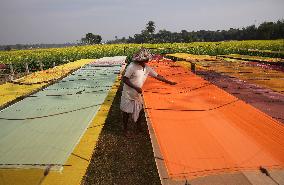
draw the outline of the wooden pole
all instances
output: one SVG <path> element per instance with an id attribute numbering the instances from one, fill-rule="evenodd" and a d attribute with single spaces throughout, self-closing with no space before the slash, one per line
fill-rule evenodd
<path id="1" fill-rule="evenodd" d="M 195 73 L 196 72 L 196 68 L 195 63 L 191 62 L 190 61 L 191 65 L 191 72 Z"/>
<path id="2" fill-rule="evenodd" d="M 9 77 L 11 81 L 14 80 L 14 71 L 12 63 L 10 63 L 9 67 L 10 65 L 10 73 Z"/>
<path id="3" fill-rule="evenodd" d="M 40 70 L 43 71 L 43 65 L 42 61 L 39 61 Z"/>
<path id="4" fill-rule="evenodd" d="M 29 67 L 27 61 L 25 64 L 25 69 L 26 75 L 29 74 Z"/>

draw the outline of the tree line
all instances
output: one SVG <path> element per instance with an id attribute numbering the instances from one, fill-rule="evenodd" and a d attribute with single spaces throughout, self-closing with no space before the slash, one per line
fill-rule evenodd
<path id="1" fill-rule="evenodd" d="M 239 29 L 231 28 L 228 30 L 222 30 L 212 31 L 206 30 L 192 31 L 182 30 L 179 32 L 173 32 L 163 29 L 156 32 L 156 26 L 154 21 L 149 21 L 141 32 L 133 36 L 119 38 L 115 37 L 115 40 L 107 41 L 108 44 L 117 43 L 175 43 L 202 42 L 215 41 L 238 40 L 259 40 L 284 39 L 284 19 L 273 22 L 264 22 L 259 25 L 260 26 L 252 25 Z M 0 50 L 23 49 L 42 48 L 61 47 L 65 47 L 77 45 L 85 45 L 100 44 L 102 40 L 102 36 L 91 33 L 87 33 L 78 43 L 56 44 L 42 44 L 24 45 L 20 44 L 12 45 L 0 45 Z"/>
<path id="2" fill-rule="evenodd" d="M 155 29 L 156 27 L 154 21 L 149 21 L 146 25 L 145 29 L 142 30 L 141 33 L 135 35 L 131 37 L 131 36 L 127 39 L 124 37 L 120 39 L 116 39 L 107 43 L 168 43 L 195 42 L 219 41 L 232 40 L 259 40 L 284 39 L 284 18 L 283 20 L 279 20 L 275 22 L 262 22 L 259 26 L 253 25 L 248 26 L 241 29 L 230 28 L 229 30 L 224 30 L 210 31 L 206 30 L 194 31 L 181 30 L 180 32 L 172 32 L 164 29 L 159 31 L 155 34 Z"/>
<path id="3" fill-rule="evenodd" d="M 66 47 L 77 46 L 77 43 L 66 43 L 62 44 L 22 44 L 6 45 L 0 45 L 0 50 L 9 51 L 15 49 L 13 50 L 29 49 L 46 48 L 61 48 Z"/>

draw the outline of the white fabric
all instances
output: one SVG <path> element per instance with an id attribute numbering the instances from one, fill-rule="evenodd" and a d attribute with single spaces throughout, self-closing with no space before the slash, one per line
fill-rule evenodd
<path id="1" fill-rule="evenodd" d="M 124 83 L 121 99 L 120 109 L 125 112 L 130 113 L 132 113 L 133 118 L 134 122 L 136 122 L 139 116 L 139 114 L 142 108 L 143 108 L 143 104 L 141 94 L 140 94 L 133 88 Z M 142 88 L 143 85 L 148 76 L 156 77 L 158 75 L 152 68 L 145 64 L 144 68 L 140 65 L 134 62 L 131 62 L 126 69 L 125 75 L 124 76 L 128 78 L 129 78 L 130 82 L 136 86 L 140 88 Z"/>
<path id="2" fill-rule="evenodd" d="M 125 64 L 126 58 L 128 57 L 124 56 L 117 56 L 113 57 L 105 57 L 98 59 L 88 65 L 102 66 L 107 65 L 121 65 Z"/>

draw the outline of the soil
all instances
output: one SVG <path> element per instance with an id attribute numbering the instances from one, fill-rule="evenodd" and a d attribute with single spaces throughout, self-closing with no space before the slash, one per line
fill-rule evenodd
<path id="1" fill-rule="evenodd" d="M 0 85 L 4 84 L 9 81 L 10 81 L 10 77 L 8 73 L 3 73 L 0 69 Z M 26 74 L 24 73 L 15 73 L 13 79 L 17 79 L 22 77 Z"/>
<path id="2" fill-rule="evenodd" d="M 161 184 L 155 162 L 150 138 L 147 127 L 145 116 L 143 116 L 142 125 L 142 132 L 133 136 L 133 138 L 127 138 L 124 134 L 122 128 L 122 119 L 119 105 L 121 93 L 121 88 L 117 93 L 109 113 L 108 117 L 101 133 L 95 150 L 94 151 L 91 161 L 82 183 L 84 185 L 104 185 L 108 184 L 125 185 L 155 185 Z M 130 128 L 134 131 L 134 127 Z"/>

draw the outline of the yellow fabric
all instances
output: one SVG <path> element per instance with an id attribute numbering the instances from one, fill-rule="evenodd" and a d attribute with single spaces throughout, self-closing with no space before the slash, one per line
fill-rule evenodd
<path id="1" fill-rule="evenodd" d="M 67 75 L 70 71 L 74 70 L 91 62 L 95 60 L 91 59 L 83 59 L 77 61 L 54 67 L 46 70 L 36 72 L 19 79 L 15 80 L 15 82 L 17 82 L 27 84 L 31 84 L 38 83 L 47 82 L 59 79 L 60 78 L 63 76 Z"/>
<path id="2" fill-rule="evenodd" d="M 95 60 L 93 59 L 84 59 L 69 63 L 59 66 L 43 71 L 36 72 L 21 78 L 15 81 L 23 84 L 19 85 L 21 84 L 9 83 L 9 82 L 2 85 L 0 85 L 0 107 L 4 106 L 10 102 L 19 98 L 26 95 L 30 94 L 46 85 L 50 82 L 54 80 L 56 80 L 63 76 L 67 74 L 71 71 L 76 69 L 84 65 L 93 61 Z M 24 85 L 26 84 L 31 84 L 29 85 Z"/>
<path id="3" fill-rule="evenodd" d="M 216 72 L 243 80 L 267 88 L 271 89 L 275 91 L 283 93 L 284 91 L 284 85 L 283 81 L 284 77 L 284 73 L 274 70 L 261 68 L 261 67 L 246 65 L 246 62 L 240 60 L 232 59 L 225 59 L 221 60 L 212 58 L 210 61 L 207 55 L 194 55 L 182 53 L 181 54 L 177 53 L 177 54 L 170 55 L 189 61 L 195 59 L 200 59 L 195 62 L 197 69 L 202 70 L 211 70 Z M 182 65 L 186 67 L 190 67 L 190 64 L 185 65 L 185 62 L 178 62 Z"/>
<path id="4" fill-rule="evenodd" d="M 220 55 L 217 57 L 228 58 L 239 59 L 248 60 L 252 60 L 262 62 L 270 62 L 279 63 L 277 62 L 283 63 L 284 61 L 284 59 L 278 58 L 271 58 L 267 57 L 255 56 L 243 55 L 235 54 L 232 54 L 228 55 Z"/>
<path id="5" fill-rule="evenodd" d="M 203 55 L 196 55 L 185 53 L 175 53 L 173 54 L 168 54 L 165 56 L 170 56 L 186 60 L 187 61 L 192 62 L 201 60 L 210 61 L 208 60 L 213 61 L 217 60 L 215 56 Z"/>
<path id="6" fill-rule="evenodd" d="M 0 86 L 0 107 L 3 106 L 16 99 L 29 94 L 46 85 L 46 83 L 30 85 L 21 85 L 10 83 L 6 83 Z"/>

